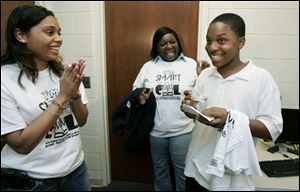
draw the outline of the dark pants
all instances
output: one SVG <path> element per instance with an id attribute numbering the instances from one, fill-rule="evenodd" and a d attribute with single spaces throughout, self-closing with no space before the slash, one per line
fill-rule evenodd
<path id="1" fill-rule="evenodd" d="M 14 179 L 12 178 L 10 179 L 6 178 L 7 182 L 2 182 L 6 179 L 2 178 L 2 171 L 1 173 L 1 191 L 91 191 L 91 190 L 87 168 L 84 161 L 79 167 L 69 174 L 63 177 L 56 178 L 42 179 L 37 179 L 33 178 L 23 175 L 22 171 L 17 175 L 18 177 Z M 21 179 L 24 182 L 20 183 Z M 6 174 L 5 176 L 11 176 Z"/>
<path id="2" fill-rule="evenodd" d="M 186 191 L 209 191 L 209 190 L 200 185 L 194 178 L 190 177 L 186 177 Z"/>

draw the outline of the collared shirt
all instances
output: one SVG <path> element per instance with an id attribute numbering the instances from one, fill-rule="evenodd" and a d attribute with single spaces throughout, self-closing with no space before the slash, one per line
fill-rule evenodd
<path id="1" fill-rule="evenodd" d="M 282 130 L 281 103 L 279 89 L 270 73 L 264 69 L 256 66 L 250 61 L 242 70 L 224 79 L 214 66 L 203 70 L 200 74 L 194 89 L 205 97 L 207 97 L 207 108 L 216 106 L 225 108 L 229 110 L 236 110 L 247 115 L 249 119 L 255 119 L 261 121 L 267 128 L 274 142 Z M 203 175 L 203 167 L 200 166 L 207 163 L 210 161 L 209 157 L 212 157 L 218 138 L 218 129 L 207 126 L 198 122 L 197 122 L 193 132 L 193 136 L 187 157 L 185 171 L 185 175 L 196 179 L 200 185 L 201 185 L 210 190 L 212 185 L 218 185 L 218 190 L 254 190 L 254 182 L 251 177 L 251 175 L 244 173 L 233 175 L 228 175 L 231 177 L 220 177 L 216 183 L 212 184 Z M 226 178 L 231 180 L 231 186 L 225 188 Z"/>

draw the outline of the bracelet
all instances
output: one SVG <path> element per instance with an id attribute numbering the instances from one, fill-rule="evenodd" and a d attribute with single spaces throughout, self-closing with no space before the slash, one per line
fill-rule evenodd
<path id="1" fill-rule="evenodd" d="M 45 111 L 52 115 L 54 115 L 58 117 L 62 114 L 60 113 L 56 113 L 52 111 L 47 108 Z"/>
<path id="2" fill-rule="evenodd" d="M 73 97 L 71 97 L 71 100 L 75 101 L 76 100 L 82 97 L 81 96 L 80 92 L 77 96 Z"/>
<path id="3" fill-rule="evenodd" d="M 63 104 L 58 103 L 54 100 L 51 102 L 60 108 L 60 109 L 65 110 L 67 108 L 67 104 L 65 105 L 61 105 Z"/>

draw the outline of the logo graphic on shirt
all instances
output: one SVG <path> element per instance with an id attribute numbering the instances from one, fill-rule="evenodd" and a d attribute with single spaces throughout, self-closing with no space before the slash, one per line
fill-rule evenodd
<path id="1" fill-rule="evenodd" d="M 177 74 L 173 71 L 163 71 L 162 74 L 158 74 L 156 77 L 156 84 L 157 84 L 155 88 L 156 96 L 157 100 L 181 100 L 179 88 L 180 83 L 181 79 L 181 74 Z"/>
<path id="2" fill-rule="evenodd" d="M 79 135 L 79 131 L 70 131 L 77 128 L 78 128 L 78 126 L 74 121 L 71 109 L 69 103 L 67 109 L 66 108 L 60 117 L 59 116 L 56 122 L 46 135 L 45 138 L 50 140 L 46 142 L 46 147 L 52 146 L 56 144 L 58 144 L 68 139 Z M 43 110 L 44 111 L 48 108 L 48 104 L 54 99 L 58 93 L 58 89 L 53 89 L 49 90 L 45 90 L 40 93 L 45 97 L 45 101 L 44 101 L 39 104 L 39 108 Z"/>
<path id="3" fill-rule="evenodd" d="M 49 90 L 45 90 L 40 93 L 45 97 L 45 98 L 48 103 L 50 103 L 54 98 L 55 100 L 56 95 L 58 95 L 58 89 L 51 89 Z"/>

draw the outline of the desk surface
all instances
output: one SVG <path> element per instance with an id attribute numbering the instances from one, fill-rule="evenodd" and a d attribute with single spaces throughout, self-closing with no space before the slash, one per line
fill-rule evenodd
<path id="1" fill-rule="evenodd" d="M 277 191 L 280 191 L 295 190 L 299 191 L 299 176 L 285 177 L 268 177 L 262 170 L 262 177 L 258 176 L 255 176 L 254 179 L 256 187 L 256 190 Z M 256 146 L 256 147 L 257 154 L 259 161 L 264 160 L 286 159 L 282 154 L 278 152 L 274 153 L 273 154 L 267 151 L 268 148 L 273 146 L 275 145 L 271 142 L 263 142 L 262 140 L 258 140 Z M 293 158 L 299 158 L 299 156 L 293 154 L 288 152 L 284 153 Z"/>

